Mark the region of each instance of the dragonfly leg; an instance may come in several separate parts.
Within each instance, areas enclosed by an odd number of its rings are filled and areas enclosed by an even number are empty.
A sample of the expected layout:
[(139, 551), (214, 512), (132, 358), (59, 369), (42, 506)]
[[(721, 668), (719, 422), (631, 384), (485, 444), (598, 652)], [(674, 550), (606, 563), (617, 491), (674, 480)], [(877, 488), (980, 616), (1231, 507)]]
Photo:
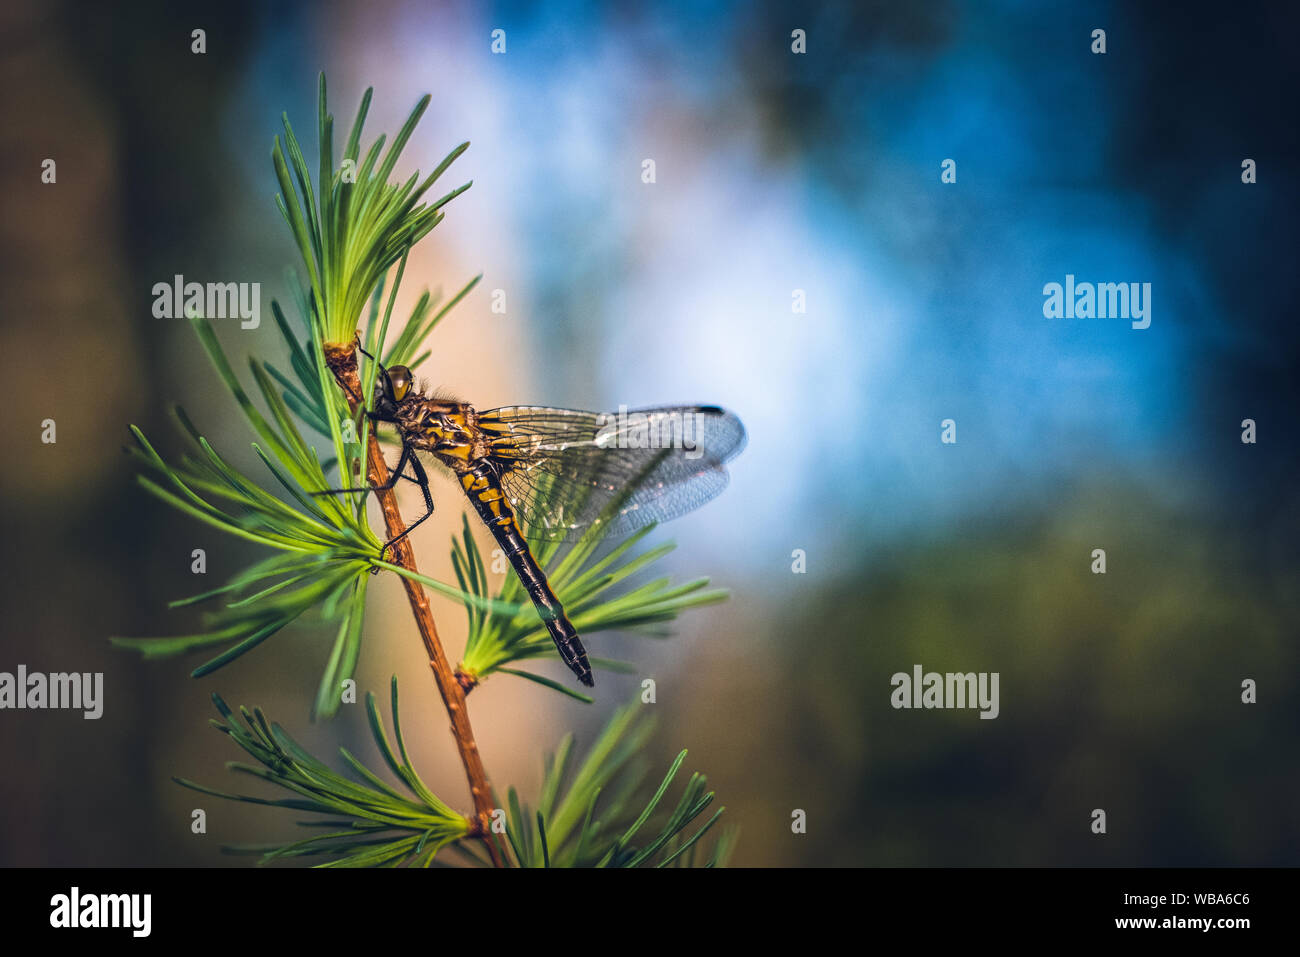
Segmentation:
[[(429, 518), (434, 513), (434, 504), (429, 487), (428, 476), (417, 456), (404, 454), (404, 460), (409, 459), (412, 469), (415, 473), (415, 478), (410, 480), (419, 485), (423, 494), (426, 511), (420, 518), (408, 525), (402, 533), (389, 540), (381, 549), (380, 560), (382, 561), (390, 548), (398, 542), (406, 538), (412, 530)], [(404, 450), (409, 453), (409, 447)]]
[[(371, 360), (380, 371), (380, 373), (384, 378), (390, 392), (392, 391), (392, 382), (388, 370), (375, 356), (369, 353), (361, 344), (359, 331), (356, 336), (356, 349), (363, 355)], [(373, 418), (378, 418), (374, 413), (368, 411), (367, 415)]]
[(390, 473), (388, 480), (381, 485), (325, 490), (308, 493), (315, 496), (326, 495), (345, 494), (355, 492), (384, 491), (392, 489), (399, 478), (406, 477), (412, 481), (418, 481), (403, 475), (407, 460), (415, 462), (410, 445), (404, 444), (401, 456), (396, 466)]

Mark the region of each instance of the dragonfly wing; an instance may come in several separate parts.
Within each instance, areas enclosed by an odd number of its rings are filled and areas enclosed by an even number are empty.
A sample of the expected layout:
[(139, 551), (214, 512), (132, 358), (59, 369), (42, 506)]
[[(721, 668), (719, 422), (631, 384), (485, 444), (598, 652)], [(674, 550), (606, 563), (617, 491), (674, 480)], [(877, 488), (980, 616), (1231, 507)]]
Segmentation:
[(666, 521), (702, 505), (720, 493), (729, 481), (724, 464), (743, 448), (746, 434), (737, 416), (716, 407), (690, 406), (636, 410), (606, 414), (536, 407), (510, 407), (481, 414), (478, 424), (496, 437), (493, 456), (501, 467), (503, 489), (528, 538), (538, 541), (573, 541), (594, 528), (601, 537), (625, 534), (653, 522)]

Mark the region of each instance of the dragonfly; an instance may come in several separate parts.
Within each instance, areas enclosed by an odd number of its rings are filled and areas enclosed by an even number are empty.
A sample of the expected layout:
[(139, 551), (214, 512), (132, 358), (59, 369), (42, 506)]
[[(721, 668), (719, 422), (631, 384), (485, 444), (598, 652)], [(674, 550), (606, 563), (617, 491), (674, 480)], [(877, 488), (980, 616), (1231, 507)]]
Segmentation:
[(379, 370), (370, 421), (394, 425), (402, 446), (399, 461), (384, 484), (364, 488), (328, 490), (324, 494), (392, 489), (401, 478), (420, 486), (426, 512), (383, 545), (380, 558), (434, 513), (434, 503), (421, 455), (426, 455), (451, 471), (512, 567), (549, 632), (561, 659), (584, 686), (595, 685), (586, 650), (528, 543), (572, 542), (590, 533), (602, 538), (618, 536), (689, 512), (719, 495), (729, 482), (725, 464), (741, 452), (746, 442), (746, 432), (738, 416), (717, 406), (699, 405), (658, 407), (602, 413), (536, 406), (516, 406), (480, 411), (469, 404), (426, 392), (417, 385), (408, 366), (396, 365), (386, 368), (361, 348)]

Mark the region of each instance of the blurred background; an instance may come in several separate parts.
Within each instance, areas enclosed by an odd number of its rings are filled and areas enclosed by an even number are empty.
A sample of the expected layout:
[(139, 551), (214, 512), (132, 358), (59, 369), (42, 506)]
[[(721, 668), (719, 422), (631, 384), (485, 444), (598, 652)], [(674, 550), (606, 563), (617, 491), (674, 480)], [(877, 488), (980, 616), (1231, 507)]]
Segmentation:
[[(1140, 4), (1074, 4), (1069, 10), (1017, 2), (592, 4), (340, 3), (86, 6), (11, 0), (0, 15), (4, 204), (0, 211), (0, 344), (10, 382), (0, 500), (5, 549), (1, 670), (105, 672), (105, 714), (93, 723), (75, 712), (0, 712), (0, 864), (248, 865), (218, 845), (290, 838), (292, 815), (203, 799), (172, 784), (174, 774), (226, 789), (247, 786), (221, 767), (241, 755), (207, 724), (211, 694), (266, 709), (311, 748), (375, 757), (361, 707), (314, 726), (306, 718), (332, 634), (302, 626), (202, 681), (188, 678), (199, 657), (146, 663), (107, 644), (108, 635), (176, 635), (194, 622), (165, 603), (213, 586), (261, 555), (172, 513), (137, 489), (123, 447), (133, 422), (170, 454), (181, 448), (169, 411), (178, 400), (220, 451), (252, 470), (251, 436), (185, 323), (152, 318), (152, 285), (173, 277), (262, 283), (263, 326), (218, 325), (230, 355), (281, 354), (268, 309), (299, 256), (275, 207), (270, 148), (284, 110), (301, 134), (314, 127), (317, 73), (326, 70), (339, 141), (366, 86), (376, 87), (365, 140), (397, 130), (422, 93), (434, 97), (397, 169), (401, 180), (471, 140), (443, 183), (475, 182), (410, 260), (397, 315), (427, 287), (450, 293), (481, 271), (484, 280), (438, 329), (424, 377), (483, 408), (523, 402), (594, 408), (700, 401), (737, 410), (751, 436), (722, 498), (654, 534), (680, 546), (663, 564), (679, 579), (708, 574), (733, 600), (680, 618), (671, 641), (594, 635), (591, 650), (641, 664), (639, 676), (602, 676), (592, 707), (505, 675), (475, 691), (470, 710), (493, 783), (535, 795), (543, 755), (571, 730), (583, 745), (647, 675), (658, 682), (656, 766), (685, 746), (741, 830), (735, 865), (1251, 865), (1300, 863), (1297, 485), (1297, 144), (1293, 6), (1180, 5), (1176, 17)], [(416, 765), (451, 804), (468, 806), (463, 777), (400, 587), (382, 580), (372, 602), (357, 683), (381, 693), (398, 673)], [(1043, 318), (1043, 285), (1070, 274), (1089, 281), (1151, 282), (1152, 324)], [(912, 669), (999, 672), (1002, 712), (892, 710), (890, 676)], [(457, 488), (440, 479), (437, 514), (415, 537), (423, 571), (450, 581), (449, 539), (463, 512)], [(452, 658), (465, 639), (462, 609), (434, 599)], [(208, 809), (208, 835), (190, 834), (190, 809)], [(192, 548), (208, 550), (207, 578), (190, 574)], [(1108, 834), (1089, 832), (1093, 808), (1107, 810)], [(941, 420), (956, 420), (958, 444), (940, 444)], [(1107, 549), (1107, 575), (1091, 574), (1092, 549)], [(1245, 678), (1259, 682), (1258, 704), (1240, 703)], [(1241, 184), (1242, 159), (1258, 163), (1258, 184)], [(1107, 30), (1107, 54), (1090, 53), (1093, 29)], [(43, 419), (57, 420), (57, 444), (40, 443)], [(1240, 442), (1242, 419), (1257, 421), (1258, 443)], [(43, 159), (57, 159), (57, 183), (40, 182)], [(191, 54), (191, 30), (206, 30), (207, 53)], [(793, 29), (806, 30), (807, 54), (791, 53)], [(807, 812), (807, 834), (791, 833), (793, 810)], [(950, 157), (958, 182), (939, 182)]]

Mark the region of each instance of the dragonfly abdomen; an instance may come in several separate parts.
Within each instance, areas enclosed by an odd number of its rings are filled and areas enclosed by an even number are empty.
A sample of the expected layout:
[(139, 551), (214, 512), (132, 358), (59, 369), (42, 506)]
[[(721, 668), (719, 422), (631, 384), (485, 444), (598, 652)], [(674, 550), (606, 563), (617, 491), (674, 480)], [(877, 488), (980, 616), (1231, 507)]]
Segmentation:
[(549, 631), (562, 659), (584, 685), (594, 686), (594, 679), (587, 655), (576, 631), (521, 534), (513, 512), (506, 501), (500, 486), (500, 479), (492, 462), (486, 459), (460, 475), (462, 486), (509, 561)]

